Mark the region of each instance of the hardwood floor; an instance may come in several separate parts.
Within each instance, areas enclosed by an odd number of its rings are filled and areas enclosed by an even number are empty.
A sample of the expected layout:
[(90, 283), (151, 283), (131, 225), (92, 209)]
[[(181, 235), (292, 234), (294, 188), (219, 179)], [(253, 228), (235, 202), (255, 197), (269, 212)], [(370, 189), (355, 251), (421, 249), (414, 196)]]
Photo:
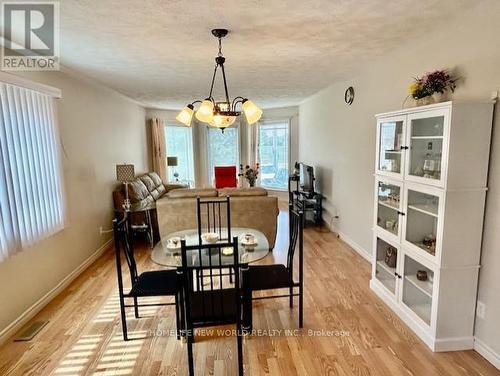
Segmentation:
[[(370, 265), (331, 232), (307, 227), (305, 235), (305, 321), (303, 331), (292, 331), (298, 328), (297, 309), (290, 310), (287, 299), (254, 301), (254, 330), (261, 330), (263, 335), (247, 337), (244, 342), (245, 374), (252, 375), (426, 375), (499, 375), (500, 372), (474, 351), (446, 353), (432, 353), (369, 289)], [(127, 342), (122, 341), (113, 252), (109, 250), (33, 319), (50, 319), (49, 324), (30, 342), (9, 342), (0, 348), (0, 375), (187, 375), (187, 357), (185, 345), (168, 332), (175, 329), (174, 308), (168, 307), (141, 309), (141, 319), (133, 319), (133, 309), (129, 313), (129, 333), (134, 340)], [(197, 374), (236, 375), (236, 340), (216, 331), (198, 336), (194, 348)], [(280, 232), (275, 250), (264, 262), (285, 262), (287, 215), (283, 211), (280, 215)], [(150, 261), (148, 247), (139, 247), (138, 252), (139, 270), (160, 268)], [(286, 336), (283, 329), (291, 329)]]

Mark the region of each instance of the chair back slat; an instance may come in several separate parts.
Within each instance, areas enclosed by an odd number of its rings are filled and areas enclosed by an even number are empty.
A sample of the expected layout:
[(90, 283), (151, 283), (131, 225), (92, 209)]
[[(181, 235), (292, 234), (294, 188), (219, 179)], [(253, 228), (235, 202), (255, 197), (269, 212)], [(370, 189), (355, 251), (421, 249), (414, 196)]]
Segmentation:
[(197, 214), (198, 232), (199, 244), (202, 244), (202, 233), (210, 232), (218, 234), (221, 241), (231, 242), (231, 227), (230, 204), (230, 197), (228, 197), (211, 200), (203, 200), (198, 197), (197, 200)]
[[(221, 242), (214, 244), (201, 244), (187, 246), (185, 240), (181, 240), (181, 259), (182, 263), (181, 270), (185, 304), (186, 320), (188, 327), (198, 325), (236, 322), (236, 305), (240, 302), (238, 238), (234, 237), (231, 242)], [(227, 268), (233, 268), (235, 276), (235, 286), (231, 285), (226, 277), (228, 275)], [(232, 256), (222, 256), (222, 249), (231, 247), (233, 252)], [(228, 297), (234, 301), (226, 301)], [(198, 282), (200, 274), (202, 281)]]
[(297, 243), (299, 240), (299, 252), (302, 256), (303, 250), (303, 237), (304, 215), (302, 211), (296, 210), (293, 206), (289, 206), (289, 244), (287, 256), (287, 268), (289, 271), (291, 279), (293, 276), (293, 263), (296, 247), (297, 249)]

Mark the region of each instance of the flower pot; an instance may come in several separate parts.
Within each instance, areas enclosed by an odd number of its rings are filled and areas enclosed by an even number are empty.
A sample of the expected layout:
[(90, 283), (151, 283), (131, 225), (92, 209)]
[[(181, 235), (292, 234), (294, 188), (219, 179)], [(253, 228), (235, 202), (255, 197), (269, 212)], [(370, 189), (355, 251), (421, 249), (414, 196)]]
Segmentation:
[(450, 100), (448, 91), (443, 93), (435, 93), (432, 95), (432, 99), (433, 97), (435, 103), (439, 103), (444, 102)]
[(435, 103), (435, 98), (434, 100), (433, 96), (430, 95), (422, 98), (420, 98), (415, 100), (416, 104), (416, 106), (422, 106), (431, 104)]

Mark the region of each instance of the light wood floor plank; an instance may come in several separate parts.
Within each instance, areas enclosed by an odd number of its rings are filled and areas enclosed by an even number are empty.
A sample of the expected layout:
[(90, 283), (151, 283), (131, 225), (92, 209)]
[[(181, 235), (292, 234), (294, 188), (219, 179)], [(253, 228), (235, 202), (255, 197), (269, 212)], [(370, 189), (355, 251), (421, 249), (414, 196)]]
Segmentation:
[[(369, 289), (370, 265), (333, 234), (323, 229), (307, 228), (305, 234), (305, 327), (297, 336), (249, 336), (244, 339), (245, 374), (254, 376), (279, 375), (346, 375), (372, 376), (405, 375), (424, 376), (500, 375), (499, 371), (473, 351), (446, 353), (432, 353), (391, 310), (382, 303)], [(130, 334), (134, 340), (126, 343), (122, 341), (113, 251), (109, 250), (36, 316), (33, 320), (48, 319), (49, 323), (32, 342), (8, 342), (0, 348), (0, 375), (52, 375), (59, 376), (82, 375), (187, 375), (187, 358), (185, 345), (175, 339), (175, 313), (173, 307), (142, 308), (140, 319), (136, 320), (131, 309), (128, 313)], [(201, 375), (236, 375), (236, 339), (215, 332), (198, 337), (194, 346), (196, 372)], [(293, 310), (288, 309), (288, 299), (256, 301), (254, 307), (254, 329), (266, 331), (298, 328), (297, 299)], [(286, 262), (287, 218), (285, 211), (280, 213), (278, 241), (274, 252), (263, 263)], [(150, 260), (148, 247), (137, 247), (137, 258), (140, 270), (160, 269)], [(311, 336), (310, 331), (317, 332), (323, 330), (338, 334)]]

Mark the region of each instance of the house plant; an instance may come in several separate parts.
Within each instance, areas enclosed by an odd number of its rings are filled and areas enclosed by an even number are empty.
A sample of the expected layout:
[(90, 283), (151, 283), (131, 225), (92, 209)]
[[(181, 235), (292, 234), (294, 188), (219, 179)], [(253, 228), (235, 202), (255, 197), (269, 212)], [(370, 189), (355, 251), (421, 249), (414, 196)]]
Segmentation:
[(238, 175), (240, 177), (244, 177), (248, 182), (250, 187), (254, 187), (257, 179), (258, 177), (260, 166), (259, 168), (259, 163), (257, 163), (252, 167), (248, 166), (247, 164), (243, 170), (243, 165), (240, 164), (240, 171)]
[(421, 77), (416, 77), (409, 87), (409, 94), (416, 101), (417, 105), (423, 105), (442, 101), (446, 99), (445, 95), (449, 93), (453, 93), (456, 88), (456, 83), (459, 79), (453, 76), (448, 70), (444, 69), (445, 70), (438, 70), (427, 73)]

